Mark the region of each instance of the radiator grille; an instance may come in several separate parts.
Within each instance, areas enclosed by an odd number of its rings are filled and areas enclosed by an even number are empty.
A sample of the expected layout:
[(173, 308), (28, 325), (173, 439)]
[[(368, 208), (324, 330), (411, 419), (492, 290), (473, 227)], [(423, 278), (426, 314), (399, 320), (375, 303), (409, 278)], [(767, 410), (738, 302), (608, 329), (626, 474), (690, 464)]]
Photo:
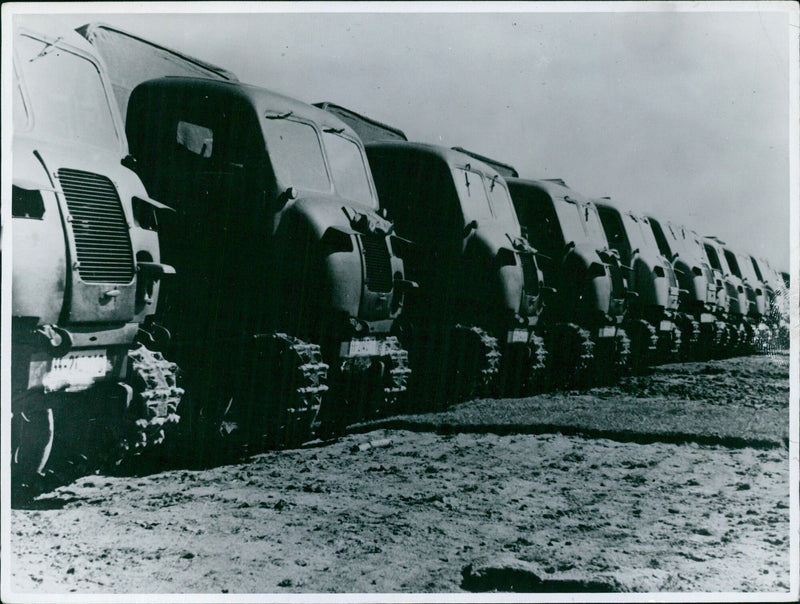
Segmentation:
[(524, 291), (529, 295), (537, 295), (539, 288), (539, 280), (537, 268), (533, 255), (525, 253), (520, 253), (519, 256), (523, 272), (524, 284)]
[(389, 252), (385, 239), (380, 236), (366, 235), (362, 235), (361, 239), (364, 251), (367, 285), (370, 291), (383, 293), (392, 291), (393, 286), (393, 281), (391, 271), (391, 264)]
[(70, 215), (79, 265), (78, 272), (83, 281), (93, 283), (130, 283), (134, 276), (134, 262), (128, 227), (118, 194), (112, 182), (102, 175), (71, 169), (59, 169), (58, 175)]

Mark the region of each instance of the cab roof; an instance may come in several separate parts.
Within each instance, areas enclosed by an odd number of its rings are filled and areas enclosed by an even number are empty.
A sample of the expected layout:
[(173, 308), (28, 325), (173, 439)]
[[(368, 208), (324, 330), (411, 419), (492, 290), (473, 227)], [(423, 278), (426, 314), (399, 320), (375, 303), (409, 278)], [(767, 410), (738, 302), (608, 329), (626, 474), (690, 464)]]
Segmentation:
[(519, 178), (505, 178), (510, 186), (519, 185), (535, 189), (545, 194), (551, 198), (563, 198), (568, 197), (572, 200), (583, 204), (592, 203), (591, 199), (567, 186), (563, 180), (559, 179), (544, 179), (538, 180)]
[(347, 133), (352, 137), (358, 139), (356, 133), (344, 122), (328, 112), (303, 102), (257, 86), (243, 83), (211, 79), (169, 76), (144, 82), (137, 89), (141, 93), (174, 95), (176, 100), (180, 100), (183, 95), (187, 93), (198, 95), (211, 95), (225, 103), (225, 99), (235, 100), (250, 105), (260, 117), (282, 118), (296, 116), (313, 122), (323, 129), (328, 128)]
[(383, 141), (365, 145), (367, 149), (387, 149), (402, 150), (435, 157), (443, 161), (451, 167), (462, 167), (469, 165), (471, 169), (475, 170), (490, 178), (497, 176), (502, 178), (501, 174), (487, 164), (458, 150), (442, 146), (423, 143), (400, 141)]

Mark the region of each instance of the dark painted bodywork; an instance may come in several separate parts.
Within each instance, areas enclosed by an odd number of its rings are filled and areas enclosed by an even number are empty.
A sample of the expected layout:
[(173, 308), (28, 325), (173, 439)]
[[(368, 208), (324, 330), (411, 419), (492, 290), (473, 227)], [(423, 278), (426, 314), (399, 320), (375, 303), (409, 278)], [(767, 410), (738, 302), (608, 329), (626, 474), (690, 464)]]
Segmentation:
[(599, 328), (621, 324), (625, 310), (625, 286), (618, 259), (609, 248), (593, 203), (579, 193), (556, 181), (515, 179), (511, 177), (508, 181), (518, 216), (532, 245), (536, 250), (546, 283), (556, 289), (554, 301), (548, 308), (551, 320), (558, 322), (574, 322), (587, 329), (597, 337)]
[[(398, 233), (412, 241), (404, 256), (409, 279), (419, 283), (419, 290), (408, 303), (407, 314), (412, 321), (445, 324), (459, 322), (481, 326), (504, 343), (508, 330), (518, 327), (531, 329), (536, 325), (543, 302), (538, 285), (542, 278), (532, 251), (523, 237), (502, 177), (487, 165), (458, 151), (436, 146), (414, 143), (386, 142), (366, 145), (382, 206), (396, 222)], [(498, 194), (505, 198), (488, 205), (484, 200)]]
[[(402, 305), (402, 295), (393, 284), (403, 276), (402, 261), (392, 253), (392, 225), (377, 213), (378, 205), (363, 147), (353, 131), (333, 115), (303, 103), (253, 86), (192, 78), (162, 78), (139, 85), (130, 96), (126, 128), (147, 190), (171, 204), (177, 212), (164, 220), (165, 253), (182, 272), (179, 291), (169, 291), (166, 312), (176, 329), (175, 340), (199, 351), (207, 338), (219, 342), (277, 329), (322, 345), (325, 358), (335, 360), (341, 344), (354, 336), (387, 336)], [(342, 168), (335, 164), (340, 156), (328, 149), (331, 144), (346, 145), (355, 164)], [(360, 179), (359, 200), (344, 193), (348, 174)], [(186, 317), (188, 311), (204, 320)]]

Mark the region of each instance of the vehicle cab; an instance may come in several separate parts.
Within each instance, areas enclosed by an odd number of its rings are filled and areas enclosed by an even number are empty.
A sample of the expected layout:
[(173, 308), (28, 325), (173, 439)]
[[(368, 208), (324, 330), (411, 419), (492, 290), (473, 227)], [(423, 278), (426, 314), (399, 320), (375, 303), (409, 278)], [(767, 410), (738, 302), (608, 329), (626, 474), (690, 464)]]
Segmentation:
[(480, 160), (457, 150), (417, 143), (387, 141), (367, 144), (367, 151), (382, 205), (395, 222), (399, 234), (413, 243), (403, 255), (410, 280), (419, 283), (419, 290), (409, 302), (407, 317), (424, 332), (441, 334), (433, 337), (441, 339), (446, 325), (474, 326), (486, 331), (504, 347), (527, 349), (529, 367), (542, 367), (543, 347), (535, 333), (544, 300), (540, 284), (542, 277), (533, 250), (523, 237), (505, 181), (499, 173)]
[(647, 349), (654, 353), (653, 345), (657, 345), (671, 355), (677, 354), (680, 344), (680, 332), (675, 322), (679, 299), (679, 290), (675, 273), (668, 259), (662, 255), (647, 218), (628, 211), (621, 211), (606, 199), (597, 202), (598, 212), (610, 246), (618, 251), (621, 263), (626, 272), (628, 288), (632, 293), (630, 320), (643, 322), (639, 326), (649, 332), (650, 343), (646, 334), (631, 333), (632, 345), (642, 352)]
[(729, 248), (723, 248), (725, 256), (729, 266), (734, 274), (740, 278), (747, 294), (748, 302), (748, 314), (753, 320), (760, 321), (763, 317), (766, 311), (766, 289), (762, 278), (757, 275), (751, 259), (748, 255), (734, 251)]
[[(379, 216), (377, 197), (363, 147), (354, 132), (332, 115), (303, 103), (249, 85), (190, 78), (162, 78), (139, 85), (130, 96), (127, 129), (148, 189), (170, 201), (176, 209), (181, 232), (173, 233), (171, 252), (192, 268), (192, 280), (231, 285), (225, 296), (216, 296), (217, 284), (205, 291), (210, 303), (220, 303), (228, 317), (242, 324), (259, 324), (270, 297), (280, 304), (280, 325), (297, 334), (318, 336), (321, 332), (338, 342), (348, 343), (357, 334), (364, 337), (361, 348), (376, 348), (366, 336), (388, 333), (402, 301), (394, 286), (395, 277), (403, 275), (402, 262), (391, 252), (391, 223)], [(280, 286), (281, 296), (264, 296), (261, 287), (267, 283)]]
[[(538, 317), (537, 309), (541, 301), (538, 269), (533, 251), (523, 238), (504, 178), (487, 165), (459, 151), (424, 144), (383, 142), (366, 145), (382, 205), (396, 222), (398, 232), (414, 243), (416, 257), (407, 261), (409, 278), (420, 283), (420, 297), (434, 303), (423, 312), (454, 313), (458, 320), (474, 322), (477, 316), (505, 340), (518, 338), (514, 330), (533, 327)], [(534, 273), (529, 280), (524, 279), (527, 272)]]
[(679, 316), (685, 349), (688, 354), (699, 345), (705, 350), (719, 341), (718, 330), (724, 329), (724, 325), (715, 317), (716, 307), (717, 285), (705, 252), (696, 234), (685, 226), (672, 222), (662, 222), (650, 215), (648, 219), (662, 254), (671, 260), (680, 288)]
[[(606, 332), (604, 328), (621, 324), (625, 308), (625, 286), (617, 256), (609, 249), (596, 207), (589, 199), (564, 185), (563, 181), (508, 178), (507, 180), (519, 219), (530, 243), (537, 251), (537, 258), (545, 276), (545, 281), (555, 287), (557, 293), (551, 309), (559, 321), (573, 321), (590, 329), (595, 337), (602, 337)], [(613, 336), (613, 328), (608, 333)]]
[(718, 305), (725, 307), (724, 314), (729, 333), (728, 346), (731, 350), (748, 345), (748, 335), (746, 325), (746, 319), (750, 304), (741, 279), (735, 275), (729, 266), (723, 248), (723, 243), (716, 237), (706, 236), (701, 239), (711, 267), (715, 274), (715, 280), (723, 284), (717, 292)]
[(156, 312), (160, 277), (172, 268), (161, 265), (155, 211), (163, 206), (149, 197), (137, 175), (120, 162), (129, 154), (123, 128), (105, 73), (91, 46), (76, 34), (59, 28), (49, 32), (46, 24), (37, 20), (35, 27), (15, 27), (13, 51), (13, 107), (12, 226), (13, 256), (12, 293), (12, 330), (15, 336), (13, 390), (80, 391), (98, 383), (124, 378), (126, 354), (143, 323)]
[[(130, 165), (124, 129), (104, 67), (89, 43), (58, 21), (39, 15), (30, 20), (15, 14), (12, 46), (13, 68), (11, 99), (13, 118), (11, 213), (12, 266), (11, 375), (15, 481), (58, 471), (71, 476), (78, 457), (86, 467), (93, 467), (124, 443), (176, 422), (181, 391), (175, 388), (160, 392), (161, 399), (141, 397), (145, 387), (135, 381), (142, 361), (153, 357), (139, 343), (152, 343), (161, 278), (175, 271), (160, 261), (157, 211), (166, 207), (150, 198)], [(142, 421), (140, 433), (135, 435), (128, 420), (135, 415)], [(53, 442), (55, 431), (67, 427), (72, 433)], [(100, 457), (92, 457), (96, 446), (103, 450)], [(168, 374), (174, 365), (160, 365)]]

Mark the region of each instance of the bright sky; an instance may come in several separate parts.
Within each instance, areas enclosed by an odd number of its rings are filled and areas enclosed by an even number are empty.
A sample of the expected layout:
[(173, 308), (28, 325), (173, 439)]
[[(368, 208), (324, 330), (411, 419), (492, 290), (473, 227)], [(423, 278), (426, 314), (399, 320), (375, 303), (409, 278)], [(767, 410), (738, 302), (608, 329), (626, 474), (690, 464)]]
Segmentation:
[(746, 251), (766, 258), (781, 271), (789, 269), (789, 206), (790, 6), (765, 3), (750, 12), (712, 11), (665, 10), (645, 12), (612, 12), (607, 4), (593, 7), (601, 12), (515, 13), (417, 14), (134, 14), (70, 15), (66, 20), (73, 25), (99, 20), (231, 70), (244, 80), (308, 102), (332, 101), (403, 129), (412, 140), (462, 146), (513, 164), (525, 178), (563, 178), (572, 187), (589, 196), (611, 195), (620, 205), (686, 223), (702, 234), (715, 234)]

